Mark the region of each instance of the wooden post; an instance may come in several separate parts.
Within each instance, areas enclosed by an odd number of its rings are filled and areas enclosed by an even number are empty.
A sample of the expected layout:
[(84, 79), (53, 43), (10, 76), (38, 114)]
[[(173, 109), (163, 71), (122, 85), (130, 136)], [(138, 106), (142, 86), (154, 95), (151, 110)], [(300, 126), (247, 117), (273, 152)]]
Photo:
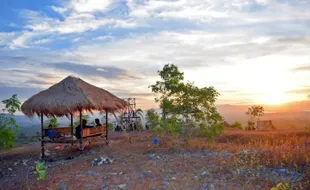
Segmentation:
[(106, 109), (106, 145), (108, 145), (108, 132), (109, 128), (108, 123), (108, 112)]
[[(71, 138), (73, 139), (74, 132), (73, 119), (73, 115), (71, 112)], [(71, 144), (72, 146), (73, 144), (73, 140)]]
[(44, 126), (43, 115), (41, 112), (41, 157), (43, 160), (45, 156), (44, 143)]
[(82, 153), (83, 149), (83, 139), (82, 141), (83, 137), (83, 127), (82, 114), (82, 110), (80, 110), (80, 127), (81, 125), (80, 132), (80, 150)]

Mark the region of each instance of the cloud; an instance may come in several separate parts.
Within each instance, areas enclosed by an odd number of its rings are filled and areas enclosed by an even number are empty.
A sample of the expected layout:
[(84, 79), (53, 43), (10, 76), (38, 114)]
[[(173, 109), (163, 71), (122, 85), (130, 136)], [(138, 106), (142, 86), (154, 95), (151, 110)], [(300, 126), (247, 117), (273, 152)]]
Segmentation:
[(17, 34), (15, 33), (17, 32), (0, 32), (0, 47), (4, 45), (6, 45), (15, 38)]
[(309, 71), (310, 71), (310, 66), (301, 66), (303, 67), (298, 67), (291, 70), (295, 72)]
[[(172, 1), (154, 0), (144, 1), (132, 0), (122, 1), (118, 0), (114, 1), (110, 0), (72, 0), (66, 3), (62, 3), (57, 6), (49, 6), (49, 8), (61, 15), (61, 18), (53, 17), (44, 12), (25, 10), (21, 11), (21, 15), (25, 21), (26, 25), (21, 27), (26, 29), (16, 36), (9, 45), (10, 49), (26, 48), (45, 43), (38, 43), (37, 37), (41, 37), (45, 35), (52, 35), (56, 38), (51, 38), (49, 41), (60, 39), (56, 37), (70, 34), (80, 34), (88, 32), (93, 32), (101, 30), (107, 30), (112, 31), (116, 28), (123, 30), (133, 30), (139, 27), (149, 30), (161, 30), (168, 27), (174, 30), (178, 30), (191, 27), (210, 30), (222, 30), (228, 27), (243, 27), (251, 24), (260, 29), (264, 27), (264, 31), (276, 32), (275, 31), (287, 32), (289, 27), (291, 32), (295, 33), (301, 31), (305, 32), (310, 29), (301, 23), (301, 21), (308, 22), (310, 17), (305, 8), (310, 6), (310, 2), (296, 2), (293, 4), (286, 2), (281, 3), (277, 1), (261, 0), (251, 0), (247, 1), (241, 0), (233, 0), (228, 2), (225, 0), (213, 0), (201, 2), (201, 0), (178, 0)], [(281, 22), (281, 25), (261, 26), (272, 22)], [(208, 29), (204, 24), (208, 22)], [(273, 27), (281, 26), (276, 30)], [(138, 33), (138, 30), (133, 31)]]
[(287, 93), (298, 94), (309, 94), (310, 92), (310, 87), (307, 87), (305, 88), (292, 90), (287, 92)]
[(83, 78), (84, 77), (102, 77), (108, 79), (122, 79), (126, 78), (133, 79), (138, 79), (139, 77), (131, 75), (126, 70), (111, 66), (98, 67), (96, 66), (88, 65), (73, 63), (55, 63), (51, 64), (46, 64), (47, 67), (51, 67), (73, 73), (77, 74)]
[(53, 40), (49, 38), (45, 38), (43, 39), (37, 40), (32, 43), (37, 44), (43, 44), (48, 43), (52, 41)]
[(0, 89), (1, 93), (0, 96), (0, 100), (2, 100), (10, 97), (14, 94), (17, 94), (19, 99), (23, 101), (27, 99), (37, 93), (41, 91), (43, 89), (38, 88), (26, 87), (19, 87), (5, 86), (5, 85), (0, 83)]
[(108, 10), (113, 1), (111, 0), (71, 0), (68, 5), (68, 7), (72, 8), (74, 11), (79, 12), (104, 12)]
[(27, 44), (28, 40), (30, 40), (35, 34), (31, 32), (26, 32), (16, 38), (12, 40), (12, 41), (9, 46), (11, 50), (12, 49), (23, 48), (28, 48), (29, 46)]

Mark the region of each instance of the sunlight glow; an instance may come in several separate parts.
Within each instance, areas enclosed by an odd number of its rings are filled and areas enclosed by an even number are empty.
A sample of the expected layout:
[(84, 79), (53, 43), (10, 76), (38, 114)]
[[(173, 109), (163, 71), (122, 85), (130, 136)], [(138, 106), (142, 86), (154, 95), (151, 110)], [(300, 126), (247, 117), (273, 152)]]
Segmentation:
[(286, 94), (284, 93), (276, 93), (272, 94), (268, 94), (264, 95), (263, 100), (262, 99), (261, 103), (266, 104), (275, 105), (287, 103), (290, 101)]

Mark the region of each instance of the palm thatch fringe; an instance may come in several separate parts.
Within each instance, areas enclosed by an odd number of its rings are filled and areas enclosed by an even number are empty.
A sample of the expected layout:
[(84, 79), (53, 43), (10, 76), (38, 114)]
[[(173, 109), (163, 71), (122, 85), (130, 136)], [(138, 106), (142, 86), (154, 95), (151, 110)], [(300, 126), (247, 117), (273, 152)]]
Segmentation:
[(87, 83), (81, 79), (73, 76), (69, 76), (60, 82), (41, 92), (33, 96), (23, 103), (21, 109), (23, 113), (29, 117), (36, 115), (40, 116), (42, 114), (48, 117), (60, 117), (65, 116), (70, 117), (71, 112), (74, 115), (81, 110), (90, 112), (95, 111), (100, 111), (117, 112), (127, 107), (127, 102), (119, 98), (107, 91)]

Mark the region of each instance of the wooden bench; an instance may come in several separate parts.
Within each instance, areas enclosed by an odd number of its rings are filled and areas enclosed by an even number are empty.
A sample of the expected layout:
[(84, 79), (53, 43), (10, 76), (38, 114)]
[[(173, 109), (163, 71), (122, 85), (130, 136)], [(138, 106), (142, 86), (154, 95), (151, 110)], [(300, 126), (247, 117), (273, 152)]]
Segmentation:
[(100, 127), (88, 128), (83, 129), (82, 133), (82, 137), (84, 138), (87, 137), (98, 136), (104, 134), (108, 133), (107, 132), (107, 130), (106, 126), (98, 126)]
[[(53, 131), (58, 132), (62, 135), (66, 135), (67, 134), (71, 135), (71, 127), (65, 127), (63, 128), (54, 128)], [(50, 129), (45, 129), (45, 134), (44, 132), (45, 136), (47, 136), (47, 130), (48, 130)]]

